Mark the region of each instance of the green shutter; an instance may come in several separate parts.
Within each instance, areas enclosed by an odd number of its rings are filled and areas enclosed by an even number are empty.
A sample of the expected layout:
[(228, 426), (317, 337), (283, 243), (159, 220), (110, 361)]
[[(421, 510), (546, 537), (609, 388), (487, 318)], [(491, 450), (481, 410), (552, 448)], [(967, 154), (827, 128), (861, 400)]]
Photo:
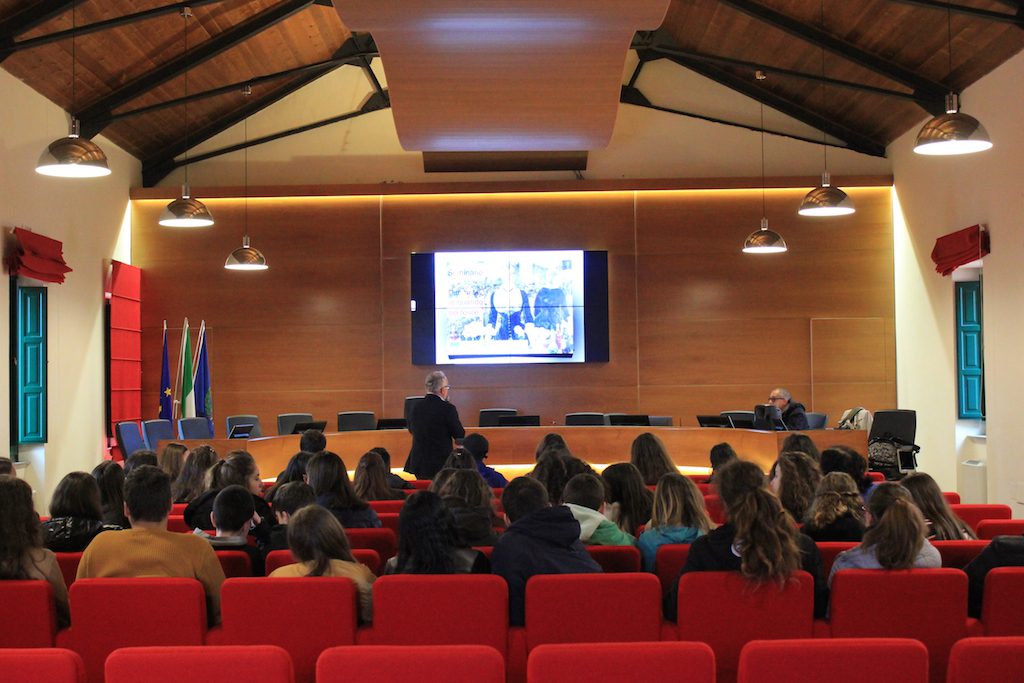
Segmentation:
[(17, 443), (45, 443), (47, 438), (47, 309), (46, 287), (19, 287), (17, 294), (17, 346), (16, 350), (17, 380)]
[(984, 376), (983, 353), (982, 298), (981, 282), (977, 281), (956, 282), (957, 366), (958, 394), (958, 417), (962, 419), (984, 419)]

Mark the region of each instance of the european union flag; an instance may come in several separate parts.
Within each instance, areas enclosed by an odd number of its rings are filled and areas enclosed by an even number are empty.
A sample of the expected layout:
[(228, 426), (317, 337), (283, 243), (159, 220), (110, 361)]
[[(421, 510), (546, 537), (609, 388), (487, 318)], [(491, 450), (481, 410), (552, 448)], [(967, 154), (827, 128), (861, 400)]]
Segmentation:
[(162, 363), (160, 391), (160, 406), (159, 419), (173, 420), (173, 393), (170, 385), (166, 321), (164, 321), (163, 340)]

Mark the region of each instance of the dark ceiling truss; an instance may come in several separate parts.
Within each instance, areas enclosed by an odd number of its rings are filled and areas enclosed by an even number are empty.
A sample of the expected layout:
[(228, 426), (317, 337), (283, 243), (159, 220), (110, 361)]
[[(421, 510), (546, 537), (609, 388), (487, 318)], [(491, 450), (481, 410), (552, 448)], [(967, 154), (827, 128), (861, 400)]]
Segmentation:
[(170, 14), (176, 14), (186, 7), (192, 8), (222, 2), (226, 0), (194, 0), (172, 4), (79, 26), (69, 29), (14, 42), (7, 40), (0, 43), (0, 62), (15, 52), (61, 41), (70, 38), (106, 30), (137, 22)]
[(154, 88), (181, 75), (187, 71), (226, 51), (312, 5), (312, 0), (286, 0), (245, 20), (218, 34), (188, 52), (170, 60), (139, 76), (104, 96), (74, 115), (80, 120), (82, 136), (90, 138), (100, 132), (109, 122), (113, 111)]
[(7, 46), (13, 43), (17, 36), (61, 15), (83, 0), (41, 0), (6, 19), (0, 22), (0, 46)]
[[(751, 0), (718, 0), (722, 4), (731, 7), (802, 40), (831, 52), (913, 90), (915, 94), (922, 102), (943, 101), (950, 88), (886, 58), (869, 52), (818, 27), (798, 20)], [(929, 113), (939, 114), (944, 112), (944, 108), (940, 106)]]
[(1009, 23), (1024, 28), (1024, 5), (1017, 3), (1010, 3), (1016, 6), (1017, 12), (1013, 14), (988, 10), (935, 0), (890, 0), (896, 2), (925, 8), (929, 8), (966, 16), (998, 22)]
[[(353, 34), (320, 69), (306, 70), (293, 80), (253, 100), (202, 128), (189, 132), (188, 139), (174, 142), (144, 159), (142, 165), (143, 185), (148, 188), (154, 186), (176, 168), (184, 164), (175, 159), (187, 150), (207, 140), (302, 88), (342, 65), (351, 64), (363, 68), (360, 62), (378, 51), (370, 34)], [(302, 132), (367, 113), (389, 107), (390, 102), (386, 91), (374, 92), (360, 109), (337, 117), (294, 129), (291, 134)], [(188, 163), (194, 163), (200, 157), (190, 157)], [(285, 135), (277, 134), (276, 139)], [(242, 88), (244, 84), (234, 86)]]

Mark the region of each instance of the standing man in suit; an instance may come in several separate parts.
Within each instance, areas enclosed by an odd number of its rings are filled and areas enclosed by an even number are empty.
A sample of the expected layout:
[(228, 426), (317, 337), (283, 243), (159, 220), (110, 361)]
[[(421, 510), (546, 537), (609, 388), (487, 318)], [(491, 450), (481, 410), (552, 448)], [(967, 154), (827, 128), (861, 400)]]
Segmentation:
[(421, 480), (432, 479), (440, 469), (453, 447), (453, 439), (465, 437), (465, 431), (455, 406), (448, 402), (450, 385), (444, 372), (434, 371), (426, 376), (425, 384), (427, 392), (423, 400), (418, 402), (413, 408), (409, 417), (408, 428), (412, 435), (412, 446), (404, 469)]

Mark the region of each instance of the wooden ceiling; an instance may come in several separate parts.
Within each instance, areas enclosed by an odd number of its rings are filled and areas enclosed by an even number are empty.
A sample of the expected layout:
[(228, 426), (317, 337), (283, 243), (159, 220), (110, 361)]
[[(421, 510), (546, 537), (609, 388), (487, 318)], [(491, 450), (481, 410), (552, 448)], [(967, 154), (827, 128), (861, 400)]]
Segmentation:
[[(368, 100), (361, 110), (337, 113), (342, 118), (390, 106), (387, 94), (373, 76), (368, 64), (378, 55), (371, 35), (351, 33), (328, 0), (196, 0), (190, 3), (145, 0), (0, 0), (0, 56), (3, 68), (58, 105), (79, 115), (84, 135), (101, 133), (143, 161), (145, 185), (154, 184), (175, 167), (177, 155), (344, 64), (366, 71)], [(916, 124), (926, 113), (940, 111), (945, 90), (963, 90), (1024, 48), (1024, 0), (824, 0), (824, 23), (820, 0), (672, 0), (664, 23), (658, 31), (638, 33), (632, 42), (643, 64), (664, 58), (704, 75), (830, 134), (847, 146), (868, 154), (884, 155), (884, 146)], [(622, 101), (631, 105), (660, 107), (634, 86), (635, 78), (623, 86)], [(473, 44), (455, 32), (447, 42)], [(193, 18), (187, 21), (177, 12), (190, 5)], [(754, 77), (758, 65), (767, 73), (763, 81)], [(190, 101), (183, 105), (186, 75)], [(70, 39), (72, 16), (78, 37)], [(185, 57), (186, 22), (189, 52)]]

